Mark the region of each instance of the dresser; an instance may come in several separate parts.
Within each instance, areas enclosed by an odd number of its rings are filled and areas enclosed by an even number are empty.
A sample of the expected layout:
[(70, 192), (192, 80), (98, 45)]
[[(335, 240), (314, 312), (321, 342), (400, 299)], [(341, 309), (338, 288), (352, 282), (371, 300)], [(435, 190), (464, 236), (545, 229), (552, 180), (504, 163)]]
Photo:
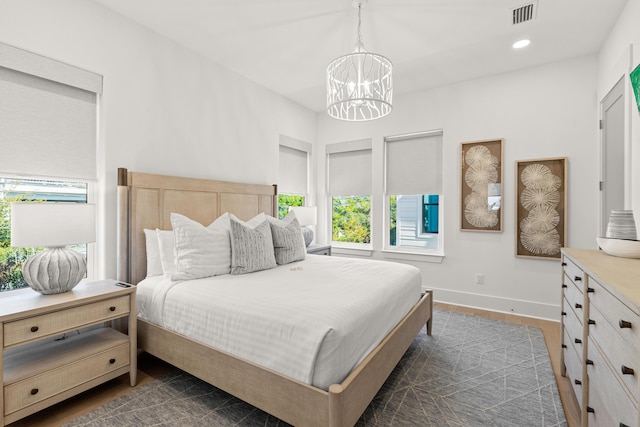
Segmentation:
[(562, 251), (562, 344), (561, 359), (562, 375), (569, 378), (581, 409), (581, 426), (640, 427), (640, 386), (639, 382), (640, 366), (640, 259), (629, 259), (610, 256), (601, 251), (569, 248)]
[(331, 256), (331, 245), (312, 244), (307, 247), (307, 254), (315, 254), (320, 255)]
[(129, 373), (131, 386), (135, 385), (137, 363), (135, 287), (111, 280), (82, 283), (67, 293), (52, 295), (42, 295), (29, 288), (0, 293), (0, 335), (2, 342), (2, 352), (0, 358), (3, 376), (3, 385), (0, 398), (1, 419), (0, 425), (6, 425), (40, 410), (123, 374)]

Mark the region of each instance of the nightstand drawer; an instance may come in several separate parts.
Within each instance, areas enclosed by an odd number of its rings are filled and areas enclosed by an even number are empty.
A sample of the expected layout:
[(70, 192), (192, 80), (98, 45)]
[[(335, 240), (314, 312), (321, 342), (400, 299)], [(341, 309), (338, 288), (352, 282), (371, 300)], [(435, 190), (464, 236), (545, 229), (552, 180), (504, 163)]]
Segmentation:
[(61, 333), (105, 320), (121, 317), (129, 312), (129, 295), (94, 303), (45, 314), (4, 324), (4, 347), (8, 347), (40, 338)]
[[(584, 273), (582, 269), (581, 269), (575, 264), (571, 260), (564, 258), (565, 265), (564, 267), (564, 271), (567, 277), (581, 289), (582, 289), (582, 285), (584, 278)], [(567, 284), (565, 280), (566, 285)]]
[(113, 348), (54, 369), (9, 385), (4, 388), (5, 416), (89, 381), (115, 370), (129, 365), (129, 342)]

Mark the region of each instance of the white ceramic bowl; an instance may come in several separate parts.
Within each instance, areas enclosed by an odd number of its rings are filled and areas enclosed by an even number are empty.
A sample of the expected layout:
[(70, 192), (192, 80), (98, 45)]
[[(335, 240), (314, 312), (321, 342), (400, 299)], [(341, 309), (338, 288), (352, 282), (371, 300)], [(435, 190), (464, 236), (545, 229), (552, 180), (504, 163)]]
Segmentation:
[(640, 258), (640, 241), (636, 240), (629, 240), (599, 237), (596, 238), (599, 247), (606, 253), (613, 256), (628, 258)]

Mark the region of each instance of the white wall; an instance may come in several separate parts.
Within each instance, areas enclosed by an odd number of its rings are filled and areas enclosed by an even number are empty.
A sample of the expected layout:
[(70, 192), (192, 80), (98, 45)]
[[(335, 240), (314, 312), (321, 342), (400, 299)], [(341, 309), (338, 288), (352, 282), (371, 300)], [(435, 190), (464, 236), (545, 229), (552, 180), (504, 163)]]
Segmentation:
[(638, 110), (628, 76), (640, 63), (640, 0), (629, 0), (600, 52), (598, 59), (598, 100), (601, 100), (621, 77), (625, 82), (625, 94), (627, 102), (625, 110), (625, 120), (628, 125), (625, 137), (625, 156), (627, 160), (625, 167), (625, 186), (628, 190), (625, 199), (625, 208), (634, 210), (636, 223), (640, 228), (640, 114)]
[(313, 143), (316, 135), (316, 118), (315, 114), (164, 38), (94, 3), (81, 0), (3, 0), (0, 4), (0, 41), (104, 75), (104, 93), (101, 102), (101, 129), (98, 165), (100, 185), (99, 195), (101, 221), (98, 277), (115, 277), (116, 207), (116, 169), (121, 166), (136, 171), (269, 184), (277, 183), (279, 133)]
[[(557, 319), (560, 300), (560, 261), (515, 258), (515, 161), (551, 157), (568, 157), (568, 246), (594, 248), (597, 231), (597, 144), (596, 57), (590, 56), (504, 74), (394, 98), (394, 111), (387, 117), (373, 122), (359, 123), (344, 123), (319, 114), (318, 134), (319, 154), (323, 153), (322, 144), (367, 138), (373, 138), (373, 209), (380, 213), (382, 204), (383, 168), (382, 148), (384, 136), (436, 129), (444, 129), (444, 221), (445, 256), (441, 264), (416, 261), (407, 261), (423, 270), (423, 286), (435, 289), (435, 300), (541, 317)], [(459, 228), (460, 142), (504, 137), (503, 228), (502, 233), (461, 232)], [(320, 230), (327, 226), (324, 157), (316, 156), (319, 163), (318, 192)], [(382, 258), (382, 219), (378, 214), (372, 221), (376, 230), (372, 238), (375, 258)], [(484, 273), (484, 285), (475, 285), (475, 273)], [(319, 241), (331, 239), (328, 234), (318, 237)]]

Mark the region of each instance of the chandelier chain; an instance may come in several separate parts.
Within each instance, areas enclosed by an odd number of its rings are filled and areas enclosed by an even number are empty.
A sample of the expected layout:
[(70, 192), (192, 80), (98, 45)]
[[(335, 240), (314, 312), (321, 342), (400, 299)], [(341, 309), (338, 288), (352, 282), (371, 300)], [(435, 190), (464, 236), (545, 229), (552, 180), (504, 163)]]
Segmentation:
[(361, 22), (361, 9), (362, 5), (359, 1), (358, 6), (358, 18), (357, 37), (357, 41), (362, 44)]

